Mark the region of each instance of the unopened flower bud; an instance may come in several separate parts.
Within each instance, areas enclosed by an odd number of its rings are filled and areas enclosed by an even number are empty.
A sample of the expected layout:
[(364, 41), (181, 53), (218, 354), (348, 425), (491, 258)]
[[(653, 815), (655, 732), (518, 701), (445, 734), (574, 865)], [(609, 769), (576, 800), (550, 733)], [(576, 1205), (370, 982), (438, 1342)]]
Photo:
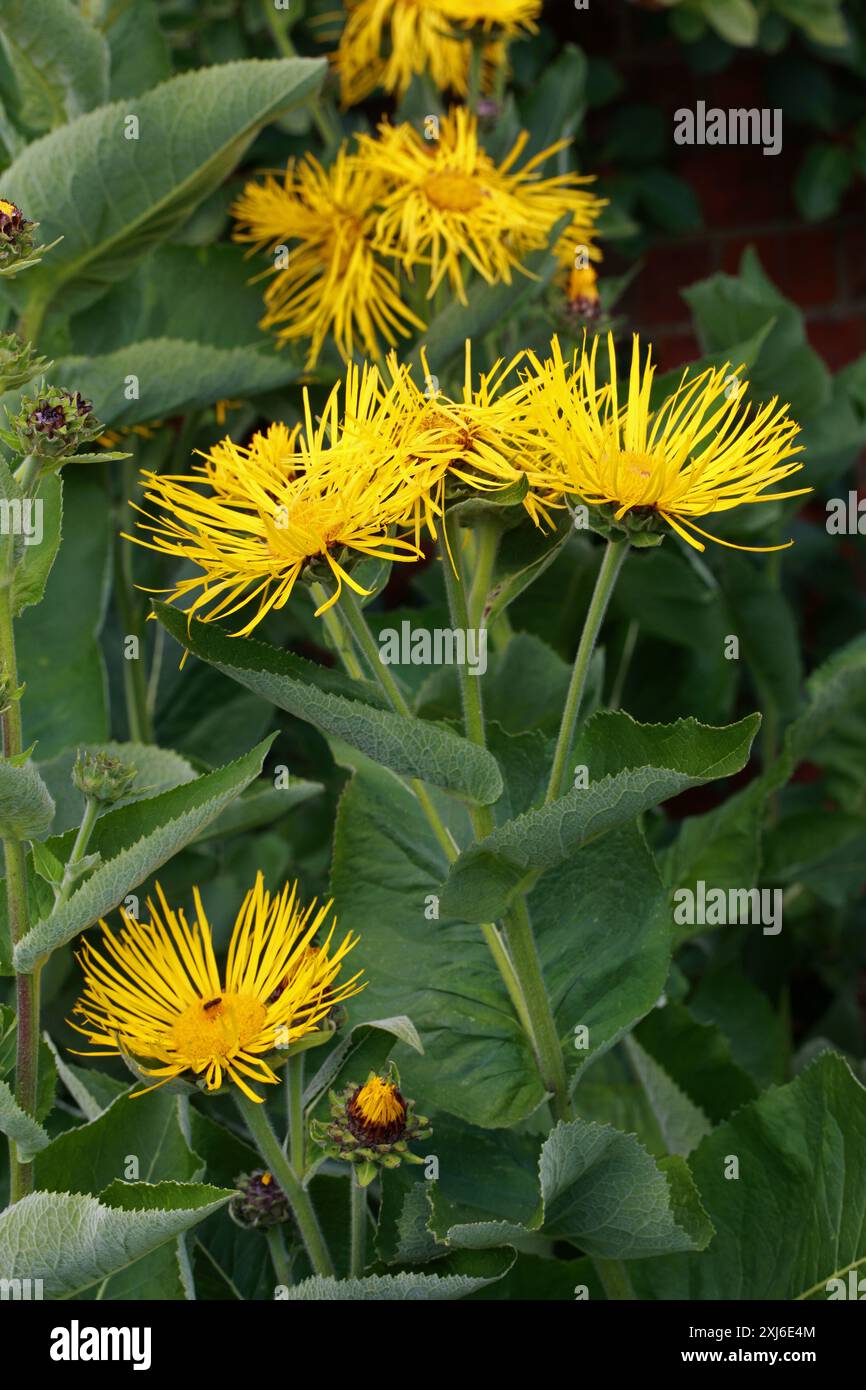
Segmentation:
[(137, 769), (124, 763), (118, 758), (102, 753), (93, 754), (86, 751), (79, 753), (72, 772), (73, 783), (87, 798), (105, 805), (113, 804), (129, 795), (138, 775)]

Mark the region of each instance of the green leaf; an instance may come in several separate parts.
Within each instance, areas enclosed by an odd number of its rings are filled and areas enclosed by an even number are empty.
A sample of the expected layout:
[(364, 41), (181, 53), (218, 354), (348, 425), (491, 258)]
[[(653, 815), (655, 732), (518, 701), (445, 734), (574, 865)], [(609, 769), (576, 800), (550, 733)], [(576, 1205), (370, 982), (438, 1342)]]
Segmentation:
[(513, 1256), (491, 1260), (465, 1262), (467, 1268), (478, 1272), (429, 1274), (418, 1272), (376, 1275), (340, 1280), (315, 1276), (287, 1289), (285, 1298), (290, 1301), (360, 1301), (449, 1300), (458, 1299), (488, 1286), (503, 1277), (513, 1262)]
[(834, 216), (838, 211), (844, 195), (851, 184), (854, 176), (854, 162), (850, 151), (841, 146), (817, 141), (810, 146), (794, 180), (794, 193), (797, 206), (803, 217), (808, 221), (815, 221)]
[(450, 871), (442, 896), (443, 911), (468, 921), (489, 921), (501, 916), (515, 895), (539, 874), (572, 857), (583, 844), (685, 789), (737, 772), (744, 766), (760, 719), (756, 714), (728, 727), (712, 728), (689, 718), (670, 725), (640, 725), (623, 712), (602, 711), (590, 718), (573, 753), (574, 765), (588, 768), (588, 786), (576, 788), (555, 801), (512, 820), (461, 854)]
[[(281, 113), (312, 96), (326, 69), (324, 61), (295, 58), (228, 63), (178, 75), (136, 99), (131, 112), (127, 101), (117, 102), (85, 115), (29, 146), (4, 174), (4, 192), (41, 224), (40, 235), (47, 242), (64, 237), (51, 256), (10, 287), (10, 295), (44, 306), (61, 300), (65, 312), (74, 312), (99, 297), (114, 282), (124, 277), (153, 246), (166, 239), (235, 167), (259, 130)], [(138, 119), (137, 135), (126, 119), (131, 115)]]
[[(828, 1297), (827, 1283), (866, 1263), (866, 1092), (840, 1056), (826, 1052), (789, 1085), (770, 1090), (715, 1130), (689, 1158), (704, 1206), (718, 1233), (705, 1253), (661, 1260), (634, 1270), (637, 1297), (694, 1300), (783, 1300)], [(732, 1158), (738, 1161), (738, 1177), (732, 1177)]]
[(440, 725), (398, 715), (381, 707), (383, 702), (367, 684), (357, 683), (337, 672), (326, 670), (290, 653), (247, 638), (233, 637), (214, 625), (187, 619), (185, 614), (163, 604), (154, 604), (154, 612), (172, 635), (191, 652), (268, 701), (351, 745), (397, 773), (422, 779), (485, 805), (497, 800), (502, 790), (501, 774), (492, 755)]
[(803, 29), (807, 36), (817, 43), (835, 47), (845, 45), (849, 40), (849, 33), (839, 0), (774, 0), (775, 9), (786, 18)]
[(228, 1202), (233, 1192), (205, 1185), (165, 1182), (154, 1185), (114, 1183), (97, 1199), (91, 1196), (40, 1192), (30, 1194), (0, 1214), (0, 1266), (6, 1279), (22, 1278), (41, 1279), (48, 1298), (70, 1298), (127, 1266), (201, 1221)]
[(709, 23), (727, 41), (738, 46), (753, 46), (757, 43), (760, 17), (752, 0), (704, 0), (702, 11)]
[(542, 1145), (538, 1166), (537, 1208), (533, 1217), (518, 1224), (507, 1221), (466, 1221), (467, 1209), (449, 1206), (435, 1192), (431, 1228), (438, 1239), (450, 1246), (479, 1249), (505, 1244), (528, 1233), (537, 1232), (555, 1240), (568, 1240), (595, 1258), (644, 1259), (664, 1252), (703, 1250), (713, 1235), (685, 1161), (679, 1155), (656, 1163), (634, 1136), (626, 1136), (608, 1126), (580, 1120), (558, 1123)]
[(25, 1162), (49, 1143), (49, 1136), (39, 1123), (19, 1107), (9, 1086), (5, 1081), (0, 1080), (0, 1132), (15, 1141), (20, 1159)]
[[(662, 1145), (662, 1153), (687, 1156), (710, 1130), (710, 1122), (705, 1114), (684, 1092), (665, 1068), (645, 1050), (632, 1034), (623, 1039), (622, 1048), (640, 1085), (644, 1102), (656, 1126)], [(579, 1092), (578, 1105), (583, 1109), (583, 1086)], [(616, 1127), (632, 1129), (630, 1124)], [(591, 1073), (589, 1080), (591, 1085), (594, 1078)]]
[(84, 808), (84, 797), (71, 780), (72, 769), (80, 752), (106, 755), (136, 769), (137, 775), (129, 795), (115, 804), (116, 808), (194, 780), (197, 774), (187, 759), (170, 749), (130, 742), (108, 742), (96, 744), (81, 744), (60, 754), (48, 762), (38, 764), (39, 771), (55, 802), (54, 835), (59, 835), (80, 824)]
[(97, 636), (103, 621), (108, 573), (111, 521), (104, 490), (91, 478), (80, 475), (64, 479), (64, 537), (39, 607), (26, 610), (15, 628), (19, 676), (26, 685), (24, 718), (28, 740), (38, 741), (40, 759), (50, 758), (73, 743), (97, 743), (108, 738), (106, 671)]
[(226, 348), (170, 337), (145, 339), (100, 356), (65, 357), (58, 360), (53, 369), (55, 377), (73, 387), (93, 402), (95, 412), (104, 423), (117, 429), (203, 408), (230, 396), (251, 396), (284, 386), (297, 378), (299, 368), (289, 355), (251, 346)]
[(661, 1065), (686, 1095), (715, 1123), (758, 1096), (757, 1086), (744, 1070), (735, 1063), (729, 1042), (716, 1026), (696, 1019), (684, 1004), (669, 1001), (664, 1007), (652, 1011), (639, 1025), (634, 1035), (639, 1045)]
[[(190, 1181), (199, 1177), (202, 1161), (189, 1147), (179, 1126), (177, 1098), (161, 1089), (147, 1094), (122, 1094), (89, 1121), (59, 1135), (39, 1153), (35, 1172), (37, 1189), (61, 1193), (72, 1191), (97, 1196), (115, 1180), (133, 1179), (149, 1183), (165, 1180)], [(130, 1170), (130, 1159), (136, 1165), (135, 1175)]]
[[(421, 348), (426, 346), (426, 356), (430, 372), (438, 376), (457, 353), (462, 353), (467, 339), (477, 340), (507, 317), (511, 317), (541, 294), (556, 272), (557, 260), (548, 249), (531, 252), (524, 260), (526, 274), (516, 271), (511, 284), (500, 283), (491, 285), (479, 279), (467, 291), (468, 304), (462, 305), (455, 299), (434, 319), (413, 350), (403, 359), (414, 368), (417, 376), (422, 371)], [(569, 220), (563, 217), (553, 230), (550, 242), (552, 246)]]
[(135, 0), (123, 6), (114, 6), (109, 12), (106, 34), (111, 56), (109, 98), (113, 100), (138, 96), (171, 75), (171, 51), (167, 40), (160, 30), (158, 10), (154, 0)]
[(0, 759), (0, 836), (7, 839), (21, 840), (40, 839), (48, 833), (54, 816), (54, 803), (41, 777), (33, 764), (29, 762), (19, 767), (4, 759)]
[(31, 544), (24, 543), (21, 561), (14, 574), (12, 589), (13, 614), (17, 617), (27, 607), (39, 603), (43, 597), (48, 579), (60, 546), (62, 517), (62, 484), (60, 475), (48, 475), (41, 480), (33, 504), (39, 508), (38, 540)]
[(108, 47), (105, 40), (69, 0), (41, 0), (37, 7), (28, 0), (4, 0), (0, 40), (16, 75), (23, 100), (20, 113), (23, 123), (41, 130), (63, 125), (65, 121), (102, 104), (108, 96)]
[[(267, 739), (241, 759), (192, 782), (104, 815), (97, 823), (88, 849), (102, 855), (102, 863), (72, 894), (67, 902), (36, 923), (17, 945), (13, 957), (17, 970), (29, 972), (46, 956), (113, 909), (130, 892), (182, 848), (258, 775), (272, 739)], [(71, 831), (64, 841), (54, 841), (50, 847), (61, 854), (71, 846)]]

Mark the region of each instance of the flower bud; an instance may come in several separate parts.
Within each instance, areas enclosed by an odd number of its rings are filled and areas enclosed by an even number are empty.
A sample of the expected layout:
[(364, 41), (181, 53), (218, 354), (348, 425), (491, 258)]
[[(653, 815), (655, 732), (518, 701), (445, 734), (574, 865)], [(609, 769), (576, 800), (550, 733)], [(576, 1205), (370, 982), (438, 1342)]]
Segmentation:
[(399, 1088), (399, 1077), (393, 1063), (386, 1077), (371, 1071), (363, 1086), (351, 1085), (340, 1094), (330, 1093), (331, 1123), (313, 1121), (310, 1134), (329, 1157), (353, 1163), (359, 1184), (365, 1186), (374, 1178), (379, 1167), (396, 1168), (403, 1162), (419, 1163), (424, 1161), (408, 1151), (408, 1142), (431, 1135), (427, 1119), (414, 1113), (414, 1101), (403, 1096)]
[(9, 418), (12, 438), (19, 451), (42, 459), (58, 461), (72, 455), (79, 446), (98, 437), (105, 428), (92, 411), (91, 403), (83, 398), (80, 393), (54, 387), (43, 387), (37, 397), (22, 397), (20, 410)]
[(104, 805), (110, 805), (129, 795), (138, 775), (136, 767), (125, 764), (118, 758), (102, 753), (85, 752), (79, 753), (72, 771), (72, 779), (75, 786), (89, 799)]
[(13, 331), (0, 333), (0, 392), (11, 390), (24, 385), (50, 365), (48, 360), (37, 355), (30, 344), (22, 342)]
[(291, 1211), (287, 1198), (270, 1172), (258, 1169), (249, 1174), (241, 1174), (234, 1180), (238, 1192), (229, 1205), (229, 1214), (237, 1224), (246, 1228), (268, 1229), (291, 1219)]
[(0, 198), (0, 266), (26, 258), (33, 250), (33, 232), (37, 224), (26, 218), (19, 208), (9, 200)]

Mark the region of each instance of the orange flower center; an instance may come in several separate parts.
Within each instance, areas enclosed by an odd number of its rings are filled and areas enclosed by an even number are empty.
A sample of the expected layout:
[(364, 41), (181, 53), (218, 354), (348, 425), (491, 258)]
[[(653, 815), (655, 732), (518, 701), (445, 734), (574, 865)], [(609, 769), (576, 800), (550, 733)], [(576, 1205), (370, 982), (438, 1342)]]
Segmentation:
[(266, 1006), (254, 996), (227, 993), (210, 999), (196, 1001), (179, 1016), (171, 1030), (172, 1039), (178, 1057), (200, 1065), (214, 1059), (229, 1059), (253, 1043), (262, 1030), (267, 1014)]
[(468, 213), (472, 211), (484, 201), (485, 195), (472, 178), (458, 172), (443, 171), (430, 174), (425, 180), (423, 186), (426, 197), (433, 205), (443, 211)]

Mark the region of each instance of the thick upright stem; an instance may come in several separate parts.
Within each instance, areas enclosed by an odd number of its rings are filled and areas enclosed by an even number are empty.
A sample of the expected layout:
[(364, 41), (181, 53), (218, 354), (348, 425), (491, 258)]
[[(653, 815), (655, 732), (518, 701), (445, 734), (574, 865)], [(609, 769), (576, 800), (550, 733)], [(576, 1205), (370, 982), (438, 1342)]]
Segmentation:
[(236, 1102), (262, 1159), (279, 1184), (289, 1203), (315, 1273), (327, 1277), (334, 1277), (335, 1271), (309, 1193), (299, 1180), (282, 1149), (270, 1123), (263, 1103), (255, 1103), (238, 1091)]
[(532, 1025), (531, 1036), (542, 1081), (552, 1097), (551, 1104), (556, 1120), (566, 1120), (572, 1117), (563, 1052), (557, 1032), (555, 1021), (525, 900), (518, 897), (505, 918), (508, 945), (515, 968), (521, 983)]
[(350, 1274), (354, 1277), (361, 1277), (365, 1266), (367, 1211), (366, 1189), (361, 1187), (358, 1181), (356, 1172), (353, 1170), (350, 1176), (351, 1206), (350, 1227), (351, 1241)]
[[(35, 1113), (38, 1081), (39, 1003), (39, 972), (38, 967), (32, 974), (16, 974), (16, 1070), (15, 1097), (20, 1108), (31, 1116)], [(0, 579), (0, 676), (3, 682), (6, 707), (2, 714), (3, 753), (8, 760), (22, 753), (22, 728), (13, 624), (12, 595), (14, 564), (10, 544), (9, 560)], [(8, 838), (3, 841), (6, 877), (7, 909), (11, 940), (13, 948), (29, 930), (29, 897), (25, 845), (18, 839)], [(10, 1201), (15, 1202), (33, 1190), (33, 1163), (20, 1161), (16, 1143), (10, 1139)]]
[(617, 578), (629, 548), (628, 540), (616, 541), (610, 540), (607, 545), (585, 621), (574, 663), (570, 684), (564, 708), (545, 801), (553, 801), (564, 793), (568, 775), (568, 761), (595, 643)]
[(306, 1168), (306, 1133), (304, 1119), (303, 1095), (304, 1087), (304, 1052), (299, 1052), (288, 1056), (286, 1064), (286, 1096), (288, 1116), (288, 1138), (289, 1158), (293, 1169), (299, 1179), (303, 1180)]

